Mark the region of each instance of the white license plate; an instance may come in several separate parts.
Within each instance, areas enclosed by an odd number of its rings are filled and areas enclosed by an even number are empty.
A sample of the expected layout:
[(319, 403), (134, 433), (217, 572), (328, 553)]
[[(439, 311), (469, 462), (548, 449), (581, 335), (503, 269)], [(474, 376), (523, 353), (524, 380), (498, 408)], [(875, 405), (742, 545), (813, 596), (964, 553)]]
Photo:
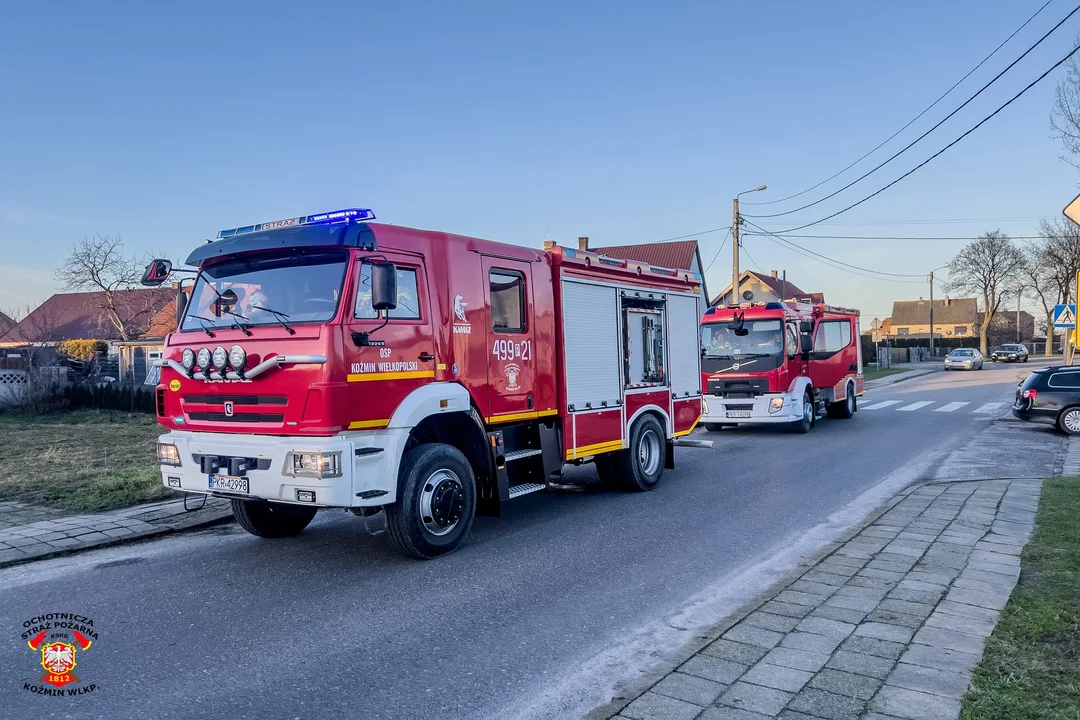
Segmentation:
[(726, 411), (726, 418), (751, 418), (751, 411)]
[(210, 490), (216, 490), (228, 492), (249, 494), (249, 478), (215, 475), (210, 475), (208, 486)]

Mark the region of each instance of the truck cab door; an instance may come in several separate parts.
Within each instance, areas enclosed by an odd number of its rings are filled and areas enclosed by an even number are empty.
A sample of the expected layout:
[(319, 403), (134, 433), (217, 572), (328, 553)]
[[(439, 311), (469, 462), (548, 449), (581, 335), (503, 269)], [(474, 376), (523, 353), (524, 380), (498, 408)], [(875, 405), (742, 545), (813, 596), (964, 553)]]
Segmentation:
[[(344, 344), (349, 392), (349, 406), (354, 411), (348, 429), (375, 429), (387, 426), (394, 411), (405, 397), (416, 388), (433, 381), (435, 373), (435, 355), (432, 332), (430, 305), (424, 263), (420, 257), (402, 253), (380, 252), (381, 256), (397, 266), (397, 307), (389, 311), (385, 326), (380, 328), (384, 320), (371, 307), (371, 283), (370, 264), (361, 257), (356, 269), (353, 296), (346, 315)], [(363, 346), (357, 344), (357, 333), (369, 333), (369, 345)]]
[(535, 416), (537, 409), (534, 383), (535, 379), (535, 364), (533, 298), (530, 263), (500, 258), (484, 256), (481, 264), (486, 285), (485, 298), (487, 310), (488, 396), (489, 422), (520, 420)]

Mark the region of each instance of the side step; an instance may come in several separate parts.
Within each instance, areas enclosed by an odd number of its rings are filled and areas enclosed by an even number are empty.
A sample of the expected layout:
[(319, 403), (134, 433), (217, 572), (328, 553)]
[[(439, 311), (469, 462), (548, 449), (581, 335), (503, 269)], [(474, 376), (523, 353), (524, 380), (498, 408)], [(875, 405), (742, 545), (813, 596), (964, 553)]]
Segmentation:
[(527, 448), (525, 449), (512, 451), (504, 455), (504, 462), (509, 462), (517, 460), (542, 454), (544, 450), (540, 449), (535, 449)]
[(509, 488), (509, 495), (510, 499), (518, 497), (545, 489), (547, 485), (536, 483), (523, 483)]

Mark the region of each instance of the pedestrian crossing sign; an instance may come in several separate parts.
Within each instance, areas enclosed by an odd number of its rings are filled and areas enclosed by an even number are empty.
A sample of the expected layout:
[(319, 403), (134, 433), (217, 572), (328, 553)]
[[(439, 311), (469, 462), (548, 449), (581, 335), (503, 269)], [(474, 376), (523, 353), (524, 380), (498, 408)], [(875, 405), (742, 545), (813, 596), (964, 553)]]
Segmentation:
[(1053, 312), (1054, 321), (1053, 324), (1056, 328), (1076, 328), (1076, 305), (1056, 305)]

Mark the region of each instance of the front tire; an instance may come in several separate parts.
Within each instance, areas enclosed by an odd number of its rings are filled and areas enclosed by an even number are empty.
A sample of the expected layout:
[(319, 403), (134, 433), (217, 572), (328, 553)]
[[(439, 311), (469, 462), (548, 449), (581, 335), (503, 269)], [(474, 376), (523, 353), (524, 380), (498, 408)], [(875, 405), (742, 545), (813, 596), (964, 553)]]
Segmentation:
[(1080, 435), (1080, 406), (1074, 406), (1065, 409), (1060, 415), (1057, 422), (1058, 429), (1069, 435)]
[(317, 508), (265, 501), (233, 499), (231, 503), (233, 513), (239, 525), (250, 534), (264, 538), (278, 538), (295, 536), (305, 529), (317, 513)]
[(477, 493), (473, 470), (464, 455), (455, 447), (440, 443), (429, 443), (416, 446), (404, 456), (399, 472), (397, 502), (386, 507), (386, 515), (388, 535), (396, 548), (404, 554), (421, 559), (430, 559), (451, 552), (459, 547), (469, 532), (475, 516)]
[(801, 420), (795, 421), (791, 427), (792, 431), (798, 434), (808, 434), (813, 423), (814, 413), (814, 407), (812, 397), (808, 391), (803, 398), (803, 411)]
[(640, 492), (652, 490), (657, 484), (663, 472), (666, 456), (666, 439), (664, 429), (654, 415), (643, 415), (631, 428), (629, 448), (612, 454), (615, 473), (623, 489)]

